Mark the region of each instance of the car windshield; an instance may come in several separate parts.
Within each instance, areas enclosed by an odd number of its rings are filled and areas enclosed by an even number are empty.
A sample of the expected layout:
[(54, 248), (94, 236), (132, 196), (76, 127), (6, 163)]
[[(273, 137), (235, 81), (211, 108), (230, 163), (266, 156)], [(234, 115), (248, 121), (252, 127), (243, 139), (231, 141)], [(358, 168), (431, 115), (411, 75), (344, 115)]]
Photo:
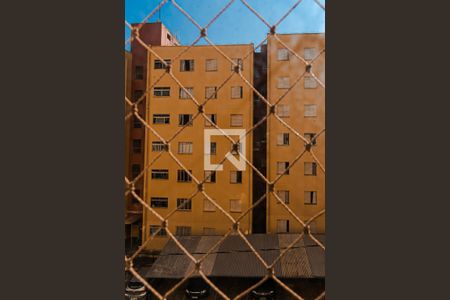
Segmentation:
[(191, 291), (198, 291), (205, 290), (207, 287), (207, 285), (205, 281), (201, 278), (193, 278), (191, 279), (190, 279), (188, 284), (187, 289)]

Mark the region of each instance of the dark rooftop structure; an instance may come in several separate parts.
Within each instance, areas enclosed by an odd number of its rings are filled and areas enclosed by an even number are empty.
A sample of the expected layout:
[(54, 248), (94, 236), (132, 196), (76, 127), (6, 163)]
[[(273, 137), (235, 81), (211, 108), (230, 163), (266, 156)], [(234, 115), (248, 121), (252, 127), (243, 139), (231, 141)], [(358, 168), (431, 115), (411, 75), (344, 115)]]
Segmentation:
[[(237, 235), (230, 235), (203, 261), (202, 268), (207, 277), (259, 278), (265, 276), (267, 272), (262, 264), (241, 237)], [(275, 265), (275, 275), (279, 278), (298, 278), (309, 279), (325, 277), (325, 251), (308, 236), (303, 236)], [(170, 240), (149, 270), (143, 274), (146, 278), (177, 279), (187, 276), (194, 269), (194, 264), (174, 242)], [(278, 256), (281, 252), (299, 236), (298, 234), (253, 234), (245, 236), (269, 266)], [(184, 247), (197, 259), (201, 257), (223, 237), (220, 236), (181, 236), (177, 238)], [(325, 246), (325, 235), (314, 235)]]

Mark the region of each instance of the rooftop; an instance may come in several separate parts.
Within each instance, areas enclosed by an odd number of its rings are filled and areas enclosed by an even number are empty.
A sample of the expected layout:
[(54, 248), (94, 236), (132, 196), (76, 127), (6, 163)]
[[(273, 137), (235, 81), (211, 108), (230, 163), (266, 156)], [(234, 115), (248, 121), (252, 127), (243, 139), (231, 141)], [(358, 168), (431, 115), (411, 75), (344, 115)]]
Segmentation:
[[(202, 269), (207, 277), (238, 277), (253, 278), (266, 276), (267, 272), (262, 264), (241, 237), (237, 235), (230, 235), (202, 262)], [(280, 278), (325, 278), (325, 251), (318, 246), (310, 237), (304, 235), (275, 265), (275, 275)], [(194, 267), (193, 263), (173, 241), (169, 240), (158, 258), (145, 275), (146, 278), (182, 278), (188, 275)], [(246, 237), (269, 266), (288, 245), (298, 238), (298, 234), (253, 234)], [(220, 236), (181, 236), (177, 238), (184, 247), (197, 259), (201, 257), (223, 237)], [(325, 244), (325, 235), (314, 235), (321, 243)]]

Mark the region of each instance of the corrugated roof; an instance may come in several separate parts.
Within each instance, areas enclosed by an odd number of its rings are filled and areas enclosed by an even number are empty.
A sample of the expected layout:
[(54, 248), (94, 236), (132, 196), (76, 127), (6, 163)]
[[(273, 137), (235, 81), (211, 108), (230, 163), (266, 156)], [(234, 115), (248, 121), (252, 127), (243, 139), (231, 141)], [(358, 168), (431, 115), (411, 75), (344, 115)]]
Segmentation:
[[(231, 235), (224, 240), (222, 244), (211, 253), (202, 264), (202, 268), (207, 276), (222, 277), (263, 277), (267, 272), (264, 266), (239, 235)], [(275, 275), (281, 278), (308, 278), (325, 276), (325, 252), (310, 238), (306, 236), (296, 243), (292, 249), (288, 250), (275, 266)], [(194, 267), (193, 263), (178, 247), (171, 239), (146, 275), (147, 278), (184, 278)], [(298, 238), (298, 234), (255, 234), (245, 236), (268, 265), (272, 263), (288, 245)], [(184, 236), (178, 238), (181, 244), (197, 259), (201, 257), (216, 243), (220, 240), (221, 236)], [(322, 235), (315, 235), (317, 239), (324, 244), (326, 238)]]

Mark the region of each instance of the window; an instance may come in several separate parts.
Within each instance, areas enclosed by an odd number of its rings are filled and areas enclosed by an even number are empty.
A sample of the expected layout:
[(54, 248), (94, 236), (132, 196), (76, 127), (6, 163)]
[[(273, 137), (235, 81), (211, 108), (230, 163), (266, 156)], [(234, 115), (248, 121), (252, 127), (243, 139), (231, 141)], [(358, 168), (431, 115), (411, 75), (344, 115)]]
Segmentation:
[(288, 233), (289, 231), (289, 220), (277, 220), (277, 233)]
[(141, 153), (141, 140), (139, 139), (133, 139), (132, 144), (133, 149), (133, 153)]
[(230, 171), (230, 183), (242, 183), (242, 171)]
[(165, 146), (163, 142), (159, 141), (156, 141), (152, 142), (152, 152), (162, 152), (167, 150), (167, 146), (166, 145)]
[(304, 105), (304, 116), (307, 117), (316, 117), (317, 115), (317, 106), (314, 104), (308, 104)]
[(279, 133), (277, 136), (277, 145), (289, 145), (289, 133)]
[[(285, 204), (289, 204), (289, 191), (287, 190), (279, 190), (277, 191), (277, 195)], [(277, 203), (279, 203), (278, 200)]]
[(317, 142), (317, 139), (314, 139), (313, 141), (313, 139), (315, 135), (315, 133), (305, 133), (304, 136), (307, 140), (311, 142), (312, 140), (312, 145), (315, 146)]
[(214, 124), (218, 125), (217, 124), (217, 115), (215, 114), (207, 114), (207, 117), (213, 122), (211, 122), (206, 119), (205, 120), (205, 126), (207, 127), (211, 127), (213, 123)]
[(304, 88), (307, 89), (312, 89), (317, 88), (317, 81), (311, 76), (305, 76), (304, 79)]
[(133, 95), (133, 99), (135, 102), (139, 100), (142, 96), (143, 95), (143, 91), (141, 90), (134, 90)]
[(213, 203), (209, 200), (205, 198), (204, 201), (204, 211), (216, 211), (216, 208)]
[(316, 53), (316, 48), (304, 48), (304, 59), (307, 61), (309, 61), (315, 58), (317, 54)]
[(189, 96), (188, 91), (192, 96), (193, 94), (193, 87), (187, 87), (184, 89), (180, 88), (179, 91), (179, 98), (182, 99), (191, 99), (191, 96)]
[[(191, 175), (190, 177), (189, 173), (184, 170), (178, 170), (177, 173), (177, 181), (180, 182), (191, 182), (192, 180)], [(189, 171), (192, 175), (192, 170), (190, 170)]]
[(289, 167), (289, 162), (277, 162), (277, 173), (278, 175), (283, 174), (287, 175), (289, 174), (289, 170), (285, 173), (284, 174), (285, 170)]
[(290, 115), (290, 106), (286, 104), (280, 104), (276, 105), (276, 112), (278, 116), (283, 118), (284, 117), (289, 117)]
[(142, 125), (140, 120), (134, 115), (133, 116), (133, 128), (142, 128)]
[[(165, 66), (161, 60), (155, 60), (154, 63), (154, 69), (165, 69), (166, 66)], [(171, 64), (171, 60), (169, 59), (164, 59), (164, 62), (167, 64)]]
[(217, 147), (216, 142), (211, 142), (210, 147), (210, 153), (211, 155), (215, 155), (216, 153), (216, 149)]
[(243, 115), (241, 114), (231, 114), (231, 117), (230, 126), (235, 127), (239, 127), (243, 126)]
[(285, 61), (289, 60), (289, 53), (288, 49), (283, 48), (279, 48), (281, 49), (278, 49), (277, 54), (277, 60), (280, 61)]
[(154, 114), (153, 117), (153, 124), (169, 124), (170, 122), (170, 115), (168, 114)]
[(241, 200), (237, 199), (234, 199), (230, 200), (230, 212), (241, 212)]
[(168, 40), (171, 41), (172, 39), (172, 37), (168, 32), (167, 35), (166, 35)]
[(168, 198), (166, 197), (151, 197), (151, 203), (150, 203), (152, 208), (168, 208)]
[[(162, 226), (154, 225), (150, 225), (150, 235), (155, 235), (155, 233), (158, 238), (159, 237), (162, 236), (166, 236), (167, 234), (165, 228), (162, 228), (161, 227)], [(156, 233), (160, 228), (161, 228), (161, 229), (157, 234)]]
[(192, 208), (192, 204), (191, 199), (185, 198), (177, 198), (177, 210), (184, 211), (190, 211)]
[(208, 99), (217, 99), (217, 87), (206, 87), (205, 90), (205, 98)]
[(317, 175), (317, 164), (314, 162), (305, 162), (304, 165), (304, 175), (308, 175), (315, 176)]
[(179, 142), (178, 145), (178, 153), (181, 154), (192, 154), (192, 142)]
[(215, 228), (204, 227), (203, 230), (203, 235), (216, 235), (216, 233)]
[(187, 226), (176, 226), (176, 231), (175, 235), (178, 236), (187, 236), (191, 235), (191, 227)]
[(288, 89), (290, 86), (290, 78), (288, 77), (278, 77), (277, 82), (277, 88), (280, 89)]
[(165, 180), (169, 179), (169, 173), (167, 169), (152, 169), (151, 172), (151, 179), (156, 179)]
[(179, 125), (182, 126), (192, 126), (192, 114), (180, 114), (179, 117)]
[(180, 71), (194, 71), (194, 60), (190, 59), (191, 60), (180, 60)]
[(144, 78), (144, 70), (143, 66), (135, 66), (135, 80), (143, 80)]
[(217, 63), (217, 59), (206, 59), (206, 71), (217, 71), (218, 67)]
[(238, 65), (241, 71), (243, 70), (243, 60), (240, 58), (233, 58), (232, 61), (233, 59), (233, 64), (231, 66), (231, 70), (234, 71), (235, 65)]
[(231, 98), (234, 99), (241, 99), (243, 96), (243, 87), (241, 86), (235, 86), (231, 87)]
[(204, 175), (205, 177), (205, 182), (208, 183), (215, 183), (216, 181), (216, 171), (205, 171)]
[(132, 178), (135, 178), (140, 174), (141, 170), (141, 166), (138, 164), (132, 164)]
[(170, 87), (154, 87), (154, 96), (157, 97), (166, 97), (170, 96)]
[(317, 204), (317, 192), (315, 191), (305, 191), (304, 194), (304, 204), (313, 204), (313, 205)]

